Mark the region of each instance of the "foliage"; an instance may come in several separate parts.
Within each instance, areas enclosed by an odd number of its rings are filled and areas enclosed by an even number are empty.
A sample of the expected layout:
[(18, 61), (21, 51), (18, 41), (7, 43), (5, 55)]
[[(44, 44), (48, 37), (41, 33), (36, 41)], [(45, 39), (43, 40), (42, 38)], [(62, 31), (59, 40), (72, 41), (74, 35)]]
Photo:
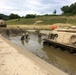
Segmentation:
[(35, 18), (37, 16), (32, 14), (28, 14), (24, 17), (27, 18)]
[(9, 16), (9, 19), (15, 19), (20, 18), (20, 16), (16, 14), (11, 13)]
[(13, 19), (17, 19), (21, 17), (20, 16), (16, 14), (12, 14), (14, 13), (10, 14), (9, 16), (2, 14), (0, 14), (0, 19), (7, 20)]
[(7, 20), (10, 18), (6, 15), (2, 14), (0, 14), (0, 19)]
[[(27, 19), (23, 18), (17, 19), (8, 20), (5, 22), (9, 25), (35, 25), (33, 24), (38, 25), (51, 25), (57, 23), (62, 23), (66, 24), (66, 23), (70, 24), (74, 24), (75, 26), (76, 22), (76, 16), (40, 16), (39, 18), (39, 16), (35, 18), (29, 18)], [(38, 21), (42, 21), (43, 22), (35, 23)]]
[(61, 9), (63, 13), (63, 14), (67, 14), (68, 16), (68, 14), (72, 15), (76, 15), (76, 3), (73, 3), (75, 4), (71, 4), (70, 6), (63, 6)]
[(53, 15), (56, 15), (57, 11), (55, 9), (53, 12)]

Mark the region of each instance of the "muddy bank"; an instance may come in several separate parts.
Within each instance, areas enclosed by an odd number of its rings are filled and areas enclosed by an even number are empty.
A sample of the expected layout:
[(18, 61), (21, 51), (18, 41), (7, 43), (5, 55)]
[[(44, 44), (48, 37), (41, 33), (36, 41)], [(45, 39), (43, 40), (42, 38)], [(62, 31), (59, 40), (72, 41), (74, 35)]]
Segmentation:
[[(28, 31), (25, 29), (13, 28), (9, 28), (9, 33), (12, 34), (17, 34)], [(0, 33), (4, 34), (5, 32), (6, 34), (6, 30), (8, 29), (0, 29)]]
[[(33, 32), (38, 33), (39, 33), (40, 29), (35, 29), (33, 30), (29, 29), (31, 30), (24, 28), (9, 28), (9, 33), (10, 35), (15, 34), (19, 34), (29, 32), (35, 33)], [(6, 34), (7, 29), (0, 29), (0, 33), (3, 35), (7, 35)]]

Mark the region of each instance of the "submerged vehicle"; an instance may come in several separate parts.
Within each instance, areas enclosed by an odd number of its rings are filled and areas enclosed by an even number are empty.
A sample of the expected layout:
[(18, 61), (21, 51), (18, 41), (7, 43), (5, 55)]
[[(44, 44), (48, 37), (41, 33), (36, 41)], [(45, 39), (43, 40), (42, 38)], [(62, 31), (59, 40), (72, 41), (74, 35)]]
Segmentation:
[(44, 44), (46, 44), (54, 46), (55, 48), (59, 48), (63, 50), (67, 50), (72, 53), (76, 53), (76, 29), (70, 28), (68, 29), (56, 29), (51, 31), (48, 36), (44, 41)]

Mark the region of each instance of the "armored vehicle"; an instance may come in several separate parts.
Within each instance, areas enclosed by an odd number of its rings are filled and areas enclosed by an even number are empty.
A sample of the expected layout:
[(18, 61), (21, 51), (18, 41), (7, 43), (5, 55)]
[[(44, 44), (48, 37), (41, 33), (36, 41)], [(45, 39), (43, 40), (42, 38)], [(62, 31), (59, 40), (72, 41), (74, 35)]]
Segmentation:
[(46, 44), (54, 46), (55, 48), (59, 48), (63, 50), (67, 50), (72, 53), (76, 52), (76, 29), (70, 28), (68, 29), (56, 29), (51, 31), (46, 39), (45, 38), (44, 44)]

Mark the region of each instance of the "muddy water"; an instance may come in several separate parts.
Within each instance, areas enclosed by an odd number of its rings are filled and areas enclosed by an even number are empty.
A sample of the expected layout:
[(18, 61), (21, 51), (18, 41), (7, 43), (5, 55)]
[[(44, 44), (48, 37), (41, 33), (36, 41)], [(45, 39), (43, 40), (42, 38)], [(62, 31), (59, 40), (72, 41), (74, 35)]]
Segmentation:
[(52, 64), (62, 70), (68, 73), (70, 74), (68, 75), (76, 75), (75, 71), (76, 73), (76, 55), (73, 55), (69, 53), (61, 51), (61, 50), (53, 48), (54, 47), (44, 46), (43, 43), (43, 39), (46, 37), (44, 36), (40, 37), (42, 38), (37, 38), (39, 37), (35, 34), (32, 34), (32, 32), (29, 36), (30, 38), (26, 40), (21, 41), (20, 38), (21, 40), (21, 35), (14, 36), (10, 36), (10, 40), (16, 44), (30, 51), (41, 58), (42, 59), (43, 59), (49, 63)]

